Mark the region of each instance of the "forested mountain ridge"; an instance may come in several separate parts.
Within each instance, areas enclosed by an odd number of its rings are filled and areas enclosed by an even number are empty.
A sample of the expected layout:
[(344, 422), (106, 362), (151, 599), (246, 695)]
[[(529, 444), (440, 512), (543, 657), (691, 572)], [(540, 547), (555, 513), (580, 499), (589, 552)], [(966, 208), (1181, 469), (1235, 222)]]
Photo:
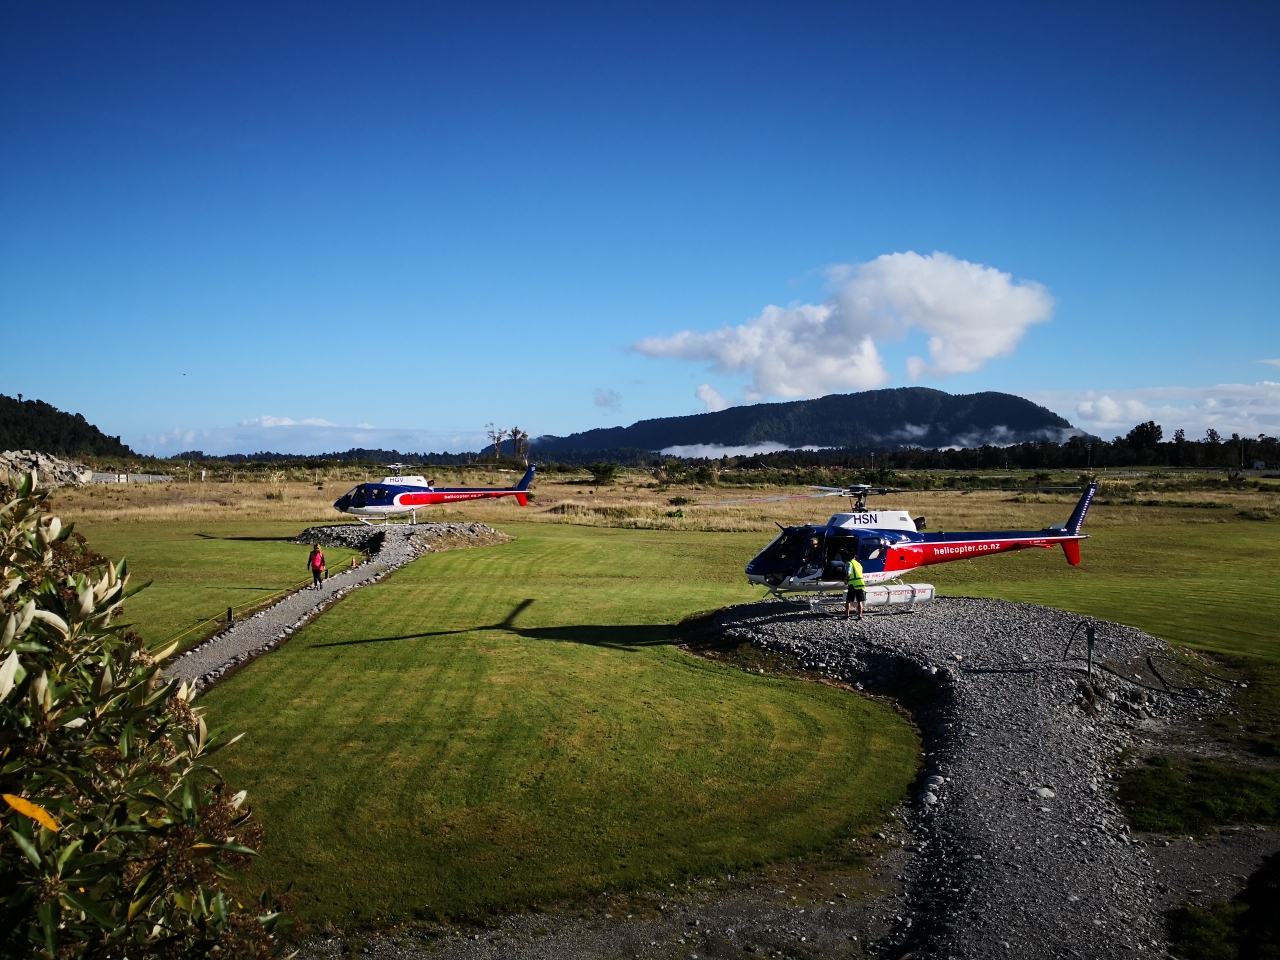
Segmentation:
[(79, 414), (66, 413), (47, 403), (37, 400), (21, 400), (0, 394), (0, 450), (30, 450), (48, 454), (67, 456), (134, 456), (133, 451), (117, 437), (112, 437), (105, 434)]
[(743, 446), (778, 443), (790, 448), (819, 447), (871, 452), (904, 448), (975, 447), (990, 443), (1003, 445), (1038, 440), (1060, 441), (1075, 431), (1071, 423), (1048, 409), (1011, 394), (995, 392), (955, 395), (923, 386), (828, 395), (817, 399), (733, 407), (718, 412), (640, 421), (627, 427), (601, 428), (563, 437), (541, 436), (531, 443), (535, 453), (546, 454), (572, 450), (579, 451), (630, 448), (655, 451), (692, 445)]

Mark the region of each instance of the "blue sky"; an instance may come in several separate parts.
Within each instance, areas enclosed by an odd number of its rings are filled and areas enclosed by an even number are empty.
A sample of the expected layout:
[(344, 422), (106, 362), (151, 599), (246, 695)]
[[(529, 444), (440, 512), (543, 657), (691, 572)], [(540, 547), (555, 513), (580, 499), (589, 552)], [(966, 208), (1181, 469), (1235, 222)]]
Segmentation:
[(1018, 392), (1105, 436), (1153, 415), (1169, 428), (1280, 432), (1280, 111), (1280, 9), (1273, 4), (560, 5), (4, 4), (0, 8), (0, 328), (11, 345), (0, 387), (76, 411), (144, 452), (344, 449), (356, 443), (414, 449), (474, 449), (487, 421), (555, 434), (718, 406), (882, 385)]

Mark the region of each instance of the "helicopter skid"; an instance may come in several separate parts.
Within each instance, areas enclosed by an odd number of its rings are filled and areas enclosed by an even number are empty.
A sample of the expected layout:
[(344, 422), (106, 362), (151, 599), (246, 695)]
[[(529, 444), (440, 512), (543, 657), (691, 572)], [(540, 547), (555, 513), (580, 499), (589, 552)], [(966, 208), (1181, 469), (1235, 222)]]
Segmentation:
[[(913, 584), (896, 583), (866, 587), (865, 607), (901, 606), (908, 611), (921, 604), (932, 601), (937, 597), (934, 585), (921, 583)], [(816, 610), (818, 605), (830, 594), (837, 602), (841, 601), (846, 589), (844, 584), (819, 583), (802, 589), (771, 588), (770, 592), (780, 599), (795, 599), (808, 604), (811, 610)]]

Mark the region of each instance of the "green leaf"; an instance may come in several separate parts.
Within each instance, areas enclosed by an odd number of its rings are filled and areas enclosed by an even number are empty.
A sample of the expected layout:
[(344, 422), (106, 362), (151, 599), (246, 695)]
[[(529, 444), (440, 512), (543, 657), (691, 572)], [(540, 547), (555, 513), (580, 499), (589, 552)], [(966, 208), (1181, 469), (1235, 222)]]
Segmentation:
[(150, 580), (135, 587), (130, 587), (125, 590), (122, 599), (127, 599), (150, 586), (154, 581)]
[(227, 904), (222, 891), (219, 891), (214, 898), (212, 905), (212, 912), (216, 921), (220, 923), (225, 923), (228, 917)]
[(14, 645), (11, 649), (15, 651), (26, 653), (45, 653), (50, 652), (50, 648), (36, 641), (26, 641)]
[(107, 697), (114, 688), (114, 679), (110, 659), (106, 657), (101, 671), (94, 681), (92, 692), (94, 699), (101, 700)]
[(154, 898), (149, 891), (162, 877), (153, 869), (143, 877), (135, 888), (133, 899), (128, 908), (127, 919), (131, 923), (139, 913), (143, 911)]
[(77, 839), (66, 847), (57, 858), (57, 866), (59, 873), (62, 873), (67, 863), (76, 853), (83, 843), (83, 839)]
[(45, 939), (45, 944), (50, 955), (55, 957), (57, 952), (56, 933), (56, 927), (58, 916), (57, 903), (47, 903), (40, 906), (38, 912), (38, 917)]
[(81, 911), (94, 920), (105, 929), (110, 930), (117, 926), (117, 920), (104, 906), (85, 894), (65, 890), (61, 899), (72, 908)]
[(20, 665), (16, 650), (0, 666), (0, 701), (4, 700), (15, 685), (17, 671)]
[(7, 832), (11, 835), (19, 847), (31, 862), (37, 867), (41, 866), (42, 860), (38, 851), (32, 842), (21, 834), (10, 828)]
[(219, 850), (257, 856), (259, 852), (235, 842), (222, 843), (224, 844), (202, 843), (193, 844), (192, 850)]

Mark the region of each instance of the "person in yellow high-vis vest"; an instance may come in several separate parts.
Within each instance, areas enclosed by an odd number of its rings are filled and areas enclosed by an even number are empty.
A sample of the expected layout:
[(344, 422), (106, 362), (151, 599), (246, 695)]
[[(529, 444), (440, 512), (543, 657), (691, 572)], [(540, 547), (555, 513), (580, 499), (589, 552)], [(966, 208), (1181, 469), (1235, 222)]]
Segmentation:
[(850, 619), (853, 602), (857, 603), (857, 617), (860, 621), (863, 615), (866, 596), (865, 589), (866, 585), (863, 574), (863, 569), (857, 558), (853, 556), (848, 563), (848, 587), (846, 597), (846, 619)]

